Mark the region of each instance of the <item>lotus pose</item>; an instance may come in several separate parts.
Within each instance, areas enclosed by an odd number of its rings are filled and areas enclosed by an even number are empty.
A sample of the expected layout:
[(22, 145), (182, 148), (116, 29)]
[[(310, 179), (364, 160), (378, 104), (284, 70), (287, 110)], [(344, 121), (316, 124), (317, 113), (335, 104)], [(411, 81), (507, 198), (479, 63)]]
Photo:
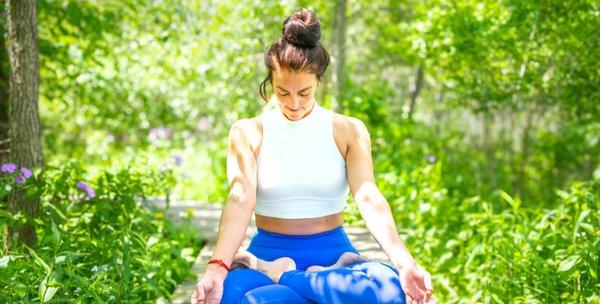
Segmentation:
[[(241, 119), (233, 123), (229, 132), (227, 166), (230, 193), (221, 215), (216, 245), (212, 258), (192, 295), (192, 303), (425, 303), (431, 298), (432, 288), (430, 274), (414, 260), (398, 234), (388, 203), (375, 184), (371, 154), (371, 142), (369, 132), (361, 120), (333, 112), (315, 101), (315, 92), (329, 63), (330, 57), (320, 42), (320, 23), (312, 11), (301, 9), (285, 19), (281, 36), (272, 45), (264, 57), (269, 76), (260, 85), (260, 95), (267, 103), (266, 84), (270, 82), (275, 93), (269, 106), (257, 117)], [(389, 258), (391, 264), (366, 260), (354, 247), (344, 230), (342, 213), (350, 191), (369, 230)], [(239, 250), (254, 212), (257, 229), (247, 249)]]

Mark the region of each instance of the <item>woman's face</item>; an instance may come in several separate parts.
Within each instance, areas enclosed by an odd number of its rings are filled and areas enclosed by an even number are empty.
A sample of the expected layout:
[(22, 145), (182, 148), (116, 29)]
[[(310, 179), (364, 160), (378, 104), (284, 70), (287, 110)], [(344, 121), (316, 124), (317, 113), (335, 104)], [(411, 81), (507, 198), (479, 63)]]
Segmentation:
[(319, 84), (315, 74), (302, 71), (289, 71), (278, 69), (273, 70), (273, 84), (275, 95), (285, 116), (290, 120), (298, 120), (302, 118), (312, 111), (315, 100), (314, 97), (316, 88)]

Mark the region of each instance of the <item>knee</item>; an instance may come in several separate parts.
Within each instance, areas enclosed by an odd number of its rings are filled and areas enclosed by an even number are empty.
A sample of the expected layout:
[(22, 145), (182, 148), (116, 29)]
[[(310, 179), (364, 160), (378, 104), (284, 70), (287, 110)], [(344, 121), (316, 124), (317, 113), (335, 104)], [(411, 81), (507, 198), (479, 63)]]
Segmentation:
[(251, 290), (264, 285), (272, 284), (272, 281), (264, 274), (255, 270), (249, 269), (238, 269), (228, 272), (228, 273), (223, 284), (223, 293), (221, 303), (225, 304), (232, 303), (239, 303), (246, 293)]
[(402, 288), (397, 269), (390, 268), (390, 266), (382, 265), (382, 269), (378, 272), (376, 272), (372, 275), (372, 279), (378, 287), (379, 302), (387, 304), (390, 303), (402, 304), (406, 303), (405, 294)]
[(370, 279), (374, 284), (377, 295), (378, 303), (406, 303), (405, 294), (402, 288), (398, 270), (394, 267), (384, 263), (376, 262), (368, 262), (361, 266), (363, 266), (362, 270), (367, 274)]

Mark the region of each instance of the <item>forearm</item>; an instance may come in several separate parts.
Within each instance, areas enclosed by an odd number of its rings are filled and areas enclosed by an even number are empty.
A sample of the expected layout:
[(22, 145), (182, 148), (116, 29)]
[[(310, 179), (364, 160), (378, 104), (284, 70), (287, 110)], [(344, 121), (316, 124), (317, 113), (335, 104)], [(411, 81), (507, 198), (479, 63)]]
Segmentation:
[(406, 267), (414, 262), (414, 259), (405, 245), (398, 233), (391, 211), (389, 204), (383, 196), (379, 195), (371, 199), (363, 199), (363, 201), (357, 203), (360, 212), (369, 230), (373, 236), (387, 255), (394, 266), (401, 268)]
[(240, 201), (230, 196), (227, 201), (221, 213), (220, 223), (215, 248), (212, 258), (222, 259), (227, 265), (231, 265), (234, 257), (245, 237), (247, 228), (251, 219), (253, 210), (252, 204), (250, 202)]

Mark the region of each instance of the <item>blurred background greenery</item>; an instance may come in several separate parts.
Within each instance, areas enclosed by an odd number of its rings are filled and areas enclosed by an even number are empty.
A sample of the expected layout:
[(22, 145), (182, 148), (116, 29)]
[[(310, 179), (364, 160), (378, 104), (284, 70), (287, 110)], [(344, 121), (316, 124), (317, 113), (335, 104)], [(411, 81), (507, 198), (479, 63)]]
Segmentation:
[[(257, 88), (267, 73), (262, 56), (281, 31), (283, 18), (301, 6), (315, 11), (322, 24), (321, 41), (333, 59), (317, 97), (319, 103), (340, 113), (362, 119), (371, 131), (376, 181), (391, 205), (397, 225), (413, 255), (433, 276), (435, 293), (440, 303), (600, 303), (599, 162), (600, 112), (598, 43), (600, 4), (594, 0), (556, 1), (511, 0), (403, 1), (134, 1), (130, 0), (72, 1), (40, 0), (39, 4), (40, 104), (45, 162), (56, 166), (76, 160), (92, 174), (134, 163), (137, 167), (172, 170), (175, 181), (169, 197), (224, 203), (228, 194), (225, 159), (228, 129), (235, 120), (260, 115), (264, 105)], [(349, 224), (364, 225), (350, 197), (345, 216)]]

